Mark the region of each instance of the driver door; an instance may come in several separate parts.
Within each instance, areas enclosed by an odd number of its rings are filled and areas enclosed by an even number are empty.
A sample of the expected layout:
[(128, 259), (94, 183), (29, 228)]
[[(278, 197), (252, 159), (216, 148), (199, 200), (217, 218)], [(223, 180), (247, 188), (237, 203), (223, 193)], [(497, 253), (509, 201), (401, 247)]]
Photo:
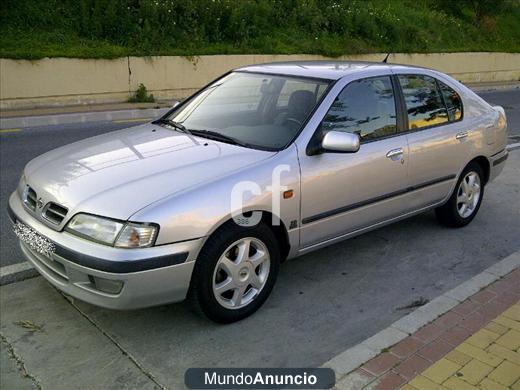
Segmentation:
[(323, 119), (319, 130), (324, 134), (330, 130), (357, 133), (360, 137), (361, 145), (359, 151), (352, 153), (338, 153), (323, 151), (311, 156), (305, 149), (298, 149), (301, 168), (301, 247), (307, 247), (348, 234), (402, 214), (407, 210), (406, 203), (401, 195), (405, 193), (408, 185), (407, 173), (408, 163), (408, 147), (406, 135), (399, 132), (402, 124), (398, 123), (397, 108), (391, 76), (380, 76), (352, 81), (339, 94)]

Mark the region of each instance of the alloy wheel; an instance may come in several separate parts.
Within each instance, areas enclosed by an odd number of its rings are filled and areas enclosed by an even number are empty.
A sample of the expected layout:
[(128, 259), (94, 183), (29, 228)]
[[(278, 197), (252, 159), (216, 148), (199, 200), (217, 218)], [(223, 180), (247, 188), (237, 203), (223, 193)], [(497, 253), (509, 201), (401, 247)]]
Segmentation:
[(220, 257), (216, 264), (212, 280), (213, 293), (219, 304), (228, 309), (239, 309), (248, 305), (257, 297), (264, 287), (268, 279), (270, 267), (270, 257), (269, 252), (265, 244), (258, 239), (251, 237), (247, 237), (236, 241), (227, 248)]
[(473, 171), (469, 171), (466, 175), (462, 180), (459, 185), (457, 193), (457, 210), (459, 215), (463, 218), (467, 218), (473, 214), (478, 205), (480, 199), (481, 193), (481, 184), (479, 175)]

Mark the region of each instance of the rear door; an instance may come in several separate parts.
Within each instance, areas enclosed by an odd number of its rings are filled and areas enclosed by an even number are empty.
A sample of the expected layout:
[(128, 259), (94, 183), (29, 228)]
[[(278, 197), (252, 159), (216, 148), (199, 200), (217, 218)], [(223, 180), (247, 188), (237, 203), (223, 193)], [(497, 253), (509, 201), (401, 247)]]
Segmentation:
[(472, 135), (462, 127), (463, 109), (460, 97), (454, 90), (433, 77), (423, 74), (398, 74), (397, 78), (403, 95), (406, 125), (408, 130), (410, 194), (408, 201), (410, 210), (418, 209), (432, 205), (441, 201), (450, 193), (457, 175), (467, 161), (469, 150), (468, 138)]

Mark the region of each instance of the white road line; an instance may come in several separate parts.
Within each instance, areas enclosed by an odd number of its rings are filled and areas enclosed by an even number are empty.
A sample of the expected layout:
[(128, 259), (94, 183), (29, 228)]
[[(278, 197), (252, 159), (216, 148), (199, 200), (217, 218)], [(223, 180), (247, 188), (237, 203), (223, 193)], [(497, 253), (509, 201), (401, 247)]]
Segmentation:
[(515, 143), (507, 145), (506, 148), (509, 152), (509, 150), (513, 150), (519, 148), (520, 148), (520, 142), (516, 143)]
[(0, 277), (5, 277), (15, 273), (22, 272), (33, 268), (33, 266), (27, 261), (24, 262), (6, 266), (0, 267)]

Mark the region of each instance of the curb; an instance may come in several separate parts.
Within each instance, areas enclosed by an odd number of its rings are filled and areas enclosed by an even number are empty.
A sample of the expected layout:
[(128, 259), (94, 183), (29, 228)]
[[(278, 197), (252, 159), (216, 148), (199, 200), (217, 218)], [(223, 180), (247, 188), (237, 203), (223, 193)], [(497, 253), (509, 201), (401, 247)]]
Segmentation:
[(350, 389), (354, 384), (359, 382), (363, 378), (358, 378), (358, 374), (353, 371), (381, 353), (383, 349), (389, 348), (401, 341), (476, 293), (514, 270), (520, 266), (520, 251), (517, 251), (463, 283), (434, 299), (430, 302), (398, 320), (382, 331), (337, 355), (322, 365), (322, 367), (334, 369), (336, 376), (336, 390)]
[(38, 271), (28, 262), (26, 261), (22, 263), (17, 263), (12, 265), (0, 267), (0, 286), (6, 285), (34, 277), (39, 276)]
[(155, 108), (143, 109), (120, 110), (114, 111), (100, 111), (52, 115), (54, 114), (35, 116), (18, 117), (6, 118), (0, 118), (0, 129), (22, 128), (39, 126), (68, 124), (77, 123), (107, 121), (137, 119), (152, 119), (160, 116), (167, 112), (170, 108), (166, 108), (154, 109)]

